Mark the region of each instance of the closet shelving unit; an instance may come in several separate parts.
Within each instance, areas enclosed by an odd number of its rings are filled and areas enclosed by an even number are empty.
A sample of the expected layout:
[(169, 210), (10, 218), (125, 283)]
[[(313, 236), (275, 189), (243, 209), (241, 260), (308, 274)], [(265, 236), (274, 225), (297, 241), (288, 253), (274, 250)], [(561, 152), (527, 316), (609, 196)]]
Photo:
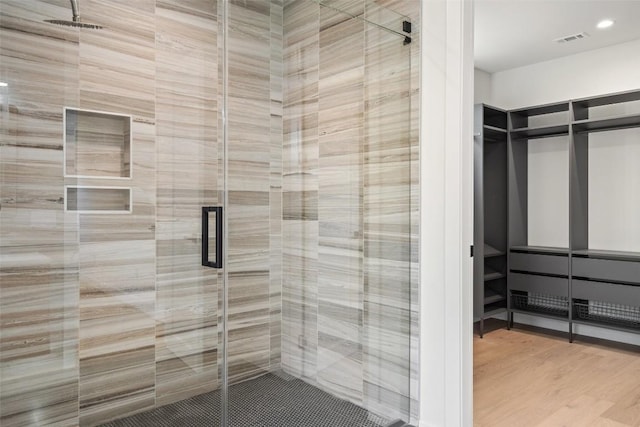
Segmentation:
[(508, 144), (509, 156), (508, 200), (509, 204), (509, 250), (508, 297), (509, 327), (513, 324), (514, 313), (525, 313), (545, 317), (570, 321), (569, 301), (570, 297), (569, 276), (569, 247), (549, 247), (529, 245), (528, 226), (528, 161), (529, 145), (538, 143), (542, 138), (563, 137), (570, 138), (570, 126), (569, 122), (570, 108), (569, 103), (563, 102), (509, 111), (509, 140)]
[(506, 284), (507, 266), (507, 144), (508, 136), (506, 111), (485, 105), (475, 105), (474, 153), (474, 242), (474, 317), (480, 320), (480, 336), (484, 335), (484, 318), (507, 311), (507, 288)]
[[(604, 116), (591, 113), (597, 110), (624, 110), (625, 103), (640, 103), (640, 91), (634, 91), (508, 111), (508, 164), (509, 246), (507, 286), (509, 327), (513, 325), (514, 312), (562, 320), (568, 323), (569, 340), (573, 341), (573, 324), (581, 324), (631, 332), (640, 333), (640, 253), (610, 250), (600, 250), (589, 247), (589, 138), (593, 133), (640, 127), (640, 114), (623, 114)], [(568, 136), (569, 148), (569, 247), (541, 247), (528, 245), (527, 227), (528, 201), (528, 144), (535, 144), (538, 138)], [(611, 137), (615, 139), (615, 132), (611, 132)]]
[(624, 129), (636, 128), (640, 129), (640, 114), (601, 115), (612, 110), (624, 111), (640, 101), (640, 91), (632, 91), (571, 101), (571, 107), (573, 112), (572, 133), (570, 191), (571, 204), (570, 229), (571, 251), (571, 319), (573, 323), (604, 327), (623, 331), (640, 333), (640, 253), (611, 250), (601, 250), (590, 248), (589, 243), (589, 147), (590, 137), (596, 132), (609, 131), (607, 137), (616, 138), (616, 131)]

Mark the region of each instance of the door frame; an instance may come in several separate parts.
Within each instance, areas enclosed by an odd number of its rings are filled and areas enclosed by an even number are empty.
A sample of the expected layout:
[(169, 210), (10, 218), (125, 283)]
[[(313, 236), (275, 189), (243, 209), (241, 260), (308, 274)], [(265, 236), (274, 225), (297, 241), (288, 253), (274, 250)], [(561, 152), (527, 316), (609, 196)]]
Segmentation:
[(473, 241), (473, 0), (421, 0), (422, 43), (421, 63), (420, 162), (420, 365), (420, 427), (473, 426), (473, 374), (472, 259), (470, 249)]

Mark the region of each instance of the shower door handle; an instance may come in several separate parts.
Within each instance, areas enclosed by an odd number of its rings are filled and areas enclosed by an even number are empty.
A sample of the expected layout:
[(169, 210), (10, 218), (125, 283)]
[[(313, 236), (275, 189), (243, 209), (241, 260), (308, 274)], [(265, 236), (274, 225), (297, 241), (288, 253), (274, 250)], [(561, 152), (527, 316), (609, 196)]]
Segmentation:
[[(223, 258), (223, 209), (220, 205), (216, 207), (202, 207), (202, 265), (205, 266), (215, 268), (222, 268)], [(209, 233), (210, 215), (212, 211), (215, 216), (215, 257), (214, 261), (210, 261), (210, 237)]]

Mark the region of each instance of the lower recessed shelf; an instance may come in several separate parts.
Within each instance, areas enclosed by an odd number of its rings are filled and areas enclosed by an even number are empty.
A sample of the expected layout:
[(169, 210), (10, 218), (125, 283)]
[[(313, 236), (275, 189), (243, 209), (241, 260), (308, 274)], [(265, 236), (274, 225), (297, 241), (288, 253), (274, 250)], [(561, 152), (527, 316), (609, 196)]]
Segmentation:
[(105, 187), (83, 186), (67, 186), (65, 189), (65, 211), (72, 212), (95, 214), (131, 214), (132, 201), (131, 189), (124, 187)]

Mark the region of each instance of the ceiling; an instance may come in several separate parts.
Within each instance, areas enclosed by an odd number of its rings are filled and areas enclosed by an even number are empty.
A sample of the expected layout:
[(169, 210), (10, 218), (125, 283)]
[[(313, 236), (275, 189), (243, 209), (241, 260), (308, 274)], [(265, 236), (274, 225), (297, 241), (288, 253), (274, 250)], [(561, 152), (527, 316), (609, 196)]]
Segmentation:
[[(475, 0), (475, 67), (490, 73), (518, 67), (617, 44), (633, 40), (640, 39), (640, 0)], [(589, 37), (565, 43), (554, 43), (554, 39), (586, 31)], [(615, 23), (612, 27), (602, 30), (596, 28), (596, 23), (605, 18), (613, 19)]]

